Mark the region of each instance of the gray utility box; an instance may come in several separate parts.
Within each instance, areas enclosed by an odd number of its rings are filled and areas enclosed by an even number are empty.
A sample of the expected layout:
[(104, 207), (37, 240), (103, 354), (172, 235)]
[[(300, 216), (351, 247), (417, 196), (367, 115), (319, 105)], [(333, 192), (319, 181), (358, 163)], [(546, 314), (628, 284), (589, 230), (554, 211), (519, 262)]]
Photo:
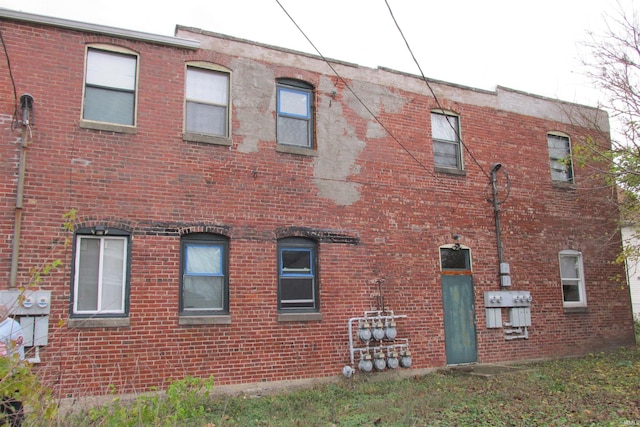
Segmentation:
[(532, 298), (529, 291), (486, 291), (484, 295), (486, 314), (486, 322), (487, 328), (499, 328), (503, 327), (502, 314), (502, 308), (509, 308), (509, 326), (516, 327), (531, 326), (531, 308)]
[(29, 347), (32, 346), (42, 346), (48, 344), (48, 331), (51, 300), (51, 291), (35, 290), (27, 289), (22, 291), (18, 290), (0, 290), (0, 303), (4, 304), (8, 309), (10, 314), (20, 323), (24, 337), (24, 345)]

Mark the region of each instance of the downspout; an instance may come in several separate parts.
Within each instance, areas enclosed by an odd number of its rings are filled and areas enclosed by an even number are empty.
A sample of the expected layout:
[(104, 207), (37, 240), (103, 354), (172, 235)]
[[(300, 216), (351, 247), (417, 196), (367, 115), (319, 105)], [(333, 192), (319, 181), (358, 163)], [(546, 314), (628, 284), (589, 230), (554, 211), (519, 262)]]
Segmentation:
[[(492, 195), (495, 220), (496, 228), (496, 235), (499, 267), (501, 267), (503, 263), (503, 252), (501, 234), (500, 209), (498, 199), (497, 176), (497, 171), (503, 166), (499, 163), (497, 163), (492, 166), (491, 173)], [(502, 272), (503, 271), (499, 270), (501, 278)]]
[(33, 105), (33, 96), (25, 94), (20, 97), (20, 101), (22, 112), (22, 126), (18, 172), (15, 213), (14, 232), (11, 263), (10, 282), (10, 288), (17, 288), (17, 277), (21, 236), (21, 230), (23, 207), (24, 183), (25, 180), (28, 140), (30, 129), (30, 116)]

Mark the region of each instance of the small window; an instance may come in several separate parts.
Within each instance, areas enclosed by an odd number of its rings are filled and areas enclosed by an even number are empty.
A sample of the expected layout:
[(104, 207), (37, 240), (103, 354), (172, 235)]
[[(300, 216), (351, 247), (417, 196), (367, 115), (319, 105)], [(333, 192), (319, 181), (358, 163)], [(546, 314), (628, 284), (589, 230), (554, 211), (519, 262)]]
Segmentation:
[(283, 79), (278, 81), (277, 88), (277, 127), (276, 131), (278, 144), (308, 148), (314, 148), (313, 137), (314, 130), (313, 113), (314, 100), (313, 97), (313, 88), (308, 84), (301, 82)]
[(229, 118), (229, 86), (230, 73), (188, 66), (186, 76), (185, 121), (185, 132), (189, 133), (225, 137), (229, 136), (228, 128)]
[(458, 116), (453, 115), (440, 112), (431, 112), (431, 119), (432, 133), (434, 156), (434, 164), (437, 167), (462, 170), (462, 165), (461, 146), (459, 120)]
[(586, 295), (583, 271), (582, 253), (570, 250), (566, 250), (559, 253), (560, 270), (563, 296), (563, 302), (565, 307), (577, 307), (586, 306)]
[(204, 315), (209, 314), (228, 314), (228, 276), (227, 272), (228, 258), (228, 241), (225, 237), (213, 234), (203, 233), (184, 236), (181, 243), (181, 285), (180, 314)]
[(316, 261), (317, 255), (315, 242), (300, 238), (288, 238), (280, 241), (278, 249), (278, 279), (279, 285), (278, 292), (279, 302), (278, 307), (281, 312), (290, 311), (318, 311), (319, 307), (318, 300), (318, 286)]
[(547, 134), (549, 151), (550, 165), (552, 180), (558, 182), (564, 182), (573, 183), (573, 175), (571, 157), (571, 149), (570, 140), (568, 136), (556, 134)]
[(456, 244), (449, 247), (441, 247), (440, 250), (441, 270), (470, 270), (471, 266), (470, 249), (461, 248), (459, 244)]
[(84, 229), (76, 232), (73, 281), (72, 314), (80, 316), (110, 316), (126, 314), (127, 310), (128, 287), (129, 275), (128, 270), (130, 253), (129, 249), (130, 237), (127, 233), (120, 230), (99, 228), (98, 232), (94, 229)]
[(89, 47), (87, 51), (83, 111), (82, 118), (86, 120), (122, 125), (133, 126), (135, 122), (137, 63), (137, 55), (99, 49)]

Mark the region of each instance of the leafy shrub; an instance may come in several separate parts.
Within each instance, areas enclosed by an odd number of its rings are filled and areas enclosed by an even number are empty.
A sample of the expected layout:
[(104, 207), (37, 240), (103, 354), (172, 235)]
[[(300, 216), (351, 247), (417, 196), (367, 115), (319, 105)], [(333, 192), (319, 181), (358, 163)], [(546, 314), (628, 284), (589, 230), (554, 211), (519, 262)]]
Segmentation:
[[(68, 420), (69, 425), (80, 426), (91, 426), (95, 425), (106, 426), (167, 426), (184, 425), (189, 421), (195, 422), (205, 416), (209, 407), (209, 398), (213, 388), (213, 376), (204, 379), (188, 376), (183, 379), (172, 381), (164, 393), (155, 392), (150, 394), (140, 395), (131, 402), (124, 402), (118, 397), (114, 397), (111, 404), (90, 409), (87, 413), (83, 413), (73, 416)], [(114, 395), (117, 390), (113, 390)]]
[[(26, 411), (25, 425), (42, 425), (53, 422), (57, 415), (57, 403), (53, 397), (50, 389), (40, 384), (37, 377), (32, 371), (31, 366), (28, 362), (19, 360), (16, 354), (15, 357), (10, 358), (6, 357), (0, 357), (0, 396), (17, 400), (22, 402), (29, 409)], [(0, 425), (5, 421), (2, 418), (4, 414), (0, 414)]]

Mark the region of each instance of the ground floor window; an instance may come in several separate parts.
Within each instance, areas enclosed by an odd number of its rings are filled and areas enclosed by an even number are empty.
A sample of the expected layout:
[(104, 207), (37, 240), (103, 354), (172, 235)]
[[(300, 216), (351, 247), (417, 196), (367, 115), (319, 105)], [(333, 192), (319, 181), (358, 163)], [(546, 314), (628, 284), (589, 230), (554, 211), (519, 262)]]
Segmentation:
[(565, 307), (586, 306), (586, 295), (583, 270), (582, 254), (580, 252), (571, 250), (564, 250), (559, 253), (560, 271), (562, 285), (563, 301)]
[(198, 233), (183, 237), (181, 244), (181, 259), (180, 310), (181, 314), (227, 314), (229, 305), (228, 300), (228, 241), (227, 237), (206, 233)]
[(128, 233), (118, 230), (97, 227), (91, 229), (81, 230), (76, 233), (74, 252), (73, 293), (72, 313), (76, 315), (89, 315), (94, 316), (123, 314), (127, 311), (129, 253), (130, 237)]
[(278, 241), (278, 308), (281, 312), (290, 311), (319, 311), (317, 268), (317, 247), (314, 241), (301, 238), (288, 238)]

